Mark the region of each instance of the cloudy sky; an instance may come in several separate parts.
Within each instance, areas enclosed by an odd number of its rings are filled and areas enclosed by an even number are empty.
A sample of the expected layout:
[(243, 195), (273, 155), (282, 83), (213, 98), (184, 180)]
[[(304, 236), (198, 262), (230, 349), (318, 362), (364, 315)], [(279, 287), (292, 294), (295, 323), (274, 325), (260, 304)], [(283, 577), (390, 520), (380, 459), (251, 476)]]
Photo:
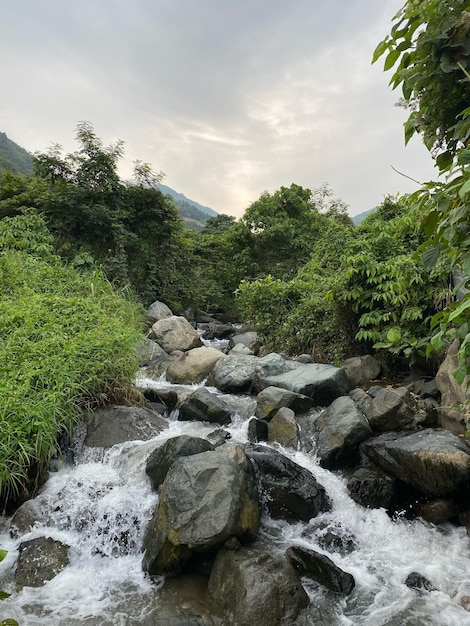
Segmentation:
[(411, 191), (417, 187), (393, 171), (392, 166), (421, 182), (435, 177), (432, 160), (418, 138), (414, 138), (405, 150), (402, 129), (407, 112), (394, 105), (400, 94), (387, 88), (390, 76), (383, 73), (381, 62), (371, 66), (371, 56), (378, 42), (389, 32), (392, 18), (405, 0), (14, 0), (0, 0), (0, 59), (1, 69), (0, 130), (31, 152), (45, 150), (53, 143), (60, 143), (67, 152), (77, 149), (74, 137), (77, 121), (89, 120), (106, 145), (120, 139), (125, 142), (126, 155), (121, 174), (128, 177), (135, 159), (146, 161), (166, 174), (165, 184), (219, 212), (239, 216), (265, 190), (272, 192), (293, 182), (312, 189), (328, 183), (355, 215), (378, 204), (386, 194)]

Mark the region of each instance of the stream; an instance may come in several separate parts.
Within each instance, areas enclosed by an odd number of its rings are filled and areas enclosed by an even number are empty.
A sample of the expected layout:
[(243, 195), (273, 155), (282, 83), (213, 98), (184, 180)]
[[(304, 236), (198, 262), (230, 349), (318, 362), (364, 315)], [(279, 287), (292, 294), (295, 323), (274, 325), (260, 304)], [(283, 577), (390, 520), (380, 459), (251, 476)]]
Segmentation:
[[(151, 441), (119, 444), (108, 450), (83, 448), (73, 465), (66, 465), (49, 477), (38, 498), (47, 527), (38, 526), (20, 538), (10, 538), (8, 518), (0, 522), (0, 546), (9, 553), (0, 566), (0, 588), (13, 594), (0, 603), (0, 619), (15, 618), (21, 626), (70, 626), (77, 625), (116, 626), (166, 624), (161, 618), (163, 577), (152, 579), (142, 571), (140, 551), (143, 533), (157, 500), (145, 472), (145, 462), (155, 443), (182, 434), (205, 437), (216, 428), (212, 425), (196, 422), (179, 422), (173, 413), (169, 418), (169, 428)], [(442, 526), (399, 518), (392, 521), (383, 509), (367, 509), (355, 503), (348, 495), (345, 478), (320, 467), (315, 456), (277, 446), (280, 451), (311, 471), (333, 500), (333, 509), (306, 523), (290, 523), (272, 519), (264, 512), (260, 536), (276, 550), (283, 551), (293, 543), (325, 553), (340, 567), (354, 576), (357, 585), (349, 597), (343, 598), (306, 579), (302, 580), (311, 600), (306, 624), (330, 626), (461, 626), (470, 625), (470, 614), (463, 607), (470, 607), (470, 543), (464, 527)], [(44, 534), (71, 545), (69, 565), (53, 579), (40, 588), (25, 587), (20, 593), (13, 593), (12, 574), (19, 543)], [(246, 442), (248, 419), (254, 412), (254, 398), (223, 395), (233, 410), (232, 424), (226, 428), (234, 441)], [(321, 539), (322, 528), (332, 528), (355, 545), (351, 552), (327, 551)], [(410, 589), (403, 582), (414, 570), (423, 575), (439, 590), (429, 592)], [(170, 384), (141, 378), (138, 384), (156, 387)], [(209, 620), (207, 624), (224, 624)]]

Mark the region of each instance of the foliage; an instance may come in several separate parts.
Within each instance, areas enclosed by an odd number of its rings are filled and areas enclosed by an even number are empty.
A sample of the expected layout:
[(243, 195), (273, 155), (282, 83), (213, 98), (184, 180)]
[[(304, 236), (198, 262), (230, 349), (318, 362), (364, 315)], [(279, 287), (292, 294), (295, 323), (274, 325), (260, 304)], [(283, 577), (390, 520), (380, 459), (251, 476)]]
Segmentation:
[[(83, 408), (112, 401), (125, 396), (136, 371), (135, 347), (143, 320), (142, 309), (122, 294), (118, 294), (97, 272), (80, 275), (47, 254), (42, 258), (25, 252), (28, 243), (19, 239), (17, 249), (13, 249), (6, 233), (9, 227), (14, 231), (19, 221), (27, 219), (32, 223), (39, 223), (40, 218), (32, 214), (25, 217), (12, 218), (6, 225), (3, 219), (0, 254), (0, 360), (2, 364), (0, 379), (0, 415), (2, 438), (0, 442), (0, 496), (3, 510), (8, 503), (28, 497), (37, 489), (41, 474), (52, 456), (57, 453), (57, 437), (65, 430), (69, 430)], [(46, 235), (43, 244), (47, 253), (50, 240)]]
[(8, 172), (15, 175), (30, 175), (32, 172), (32, 167), (33, 159), (32, 155), (8, 138), (4, 132), (0, 132), (0, 173), (4, 172)]

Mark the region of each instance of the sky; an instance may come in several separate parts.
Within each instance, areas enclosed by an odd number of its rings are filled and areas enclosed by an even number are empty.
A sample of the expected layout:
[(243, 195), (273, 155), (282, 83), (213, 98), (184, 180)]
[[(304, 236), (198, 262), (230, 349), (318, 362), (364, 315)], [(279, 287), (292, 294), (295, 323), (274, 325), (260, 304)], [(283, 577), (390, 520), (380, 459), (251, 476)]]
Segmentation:
[(388, 88), (391, 73), (384, 73), (382, 60), (371, 66), (372, 51), (390, 30), (393, 17), (405, 0), (14, 0), (0, 0), (0, 66), (1, 70), (0, 131), (31, 152), (44, 151), (53, 144), (61, 144), (65, 152), (76, 151), (75, 132), (78, 121), (88, 120), (105, 145), (124, 140), (125, 156), (120, 167), (121, 177), (129, 178), (134, 160), (139, 159), (166, 173), (164, 184), (212, 209), (238, 217), (265, 191), (271, 192), (294, 183), (314, 190), (325, 183), (348, 205), (352, 216), (378, 205), (387, 194), (411, 192), (419, 186), (394, 171), (391, 166), (422, 183), (436, 177), (432, 159), (417, 136), (404, 148), (403, 125), (408, 113), (395, 105), (401, 94)]

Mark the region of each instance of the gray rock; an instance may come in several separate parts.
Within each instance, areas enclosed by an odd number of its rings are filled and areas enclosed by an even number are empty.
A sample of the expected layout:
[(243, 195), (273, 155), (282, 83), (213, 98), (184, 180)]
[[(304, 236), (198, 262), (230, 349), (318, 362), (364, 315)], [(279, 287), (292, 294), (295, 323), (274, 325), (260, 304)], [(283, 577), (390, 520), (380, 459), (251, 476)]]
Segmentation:
[(456, 505), (452, 500), (441, 498), (440, 499), (432, 500), (424, 503), (420, 503), (417, 508), (419, 515), (425, 520), (433, 524), (443, 524), (447, 522), (451, 519), (457, 516), (458, 512)]
[(164, 480), (171, 466), (177, 458), (190, 456), (211, 450), (214, 447), (205, 439), (185, 435), (181, 435), (167, 440), (153, 451), (147, 460), (145, 470), (150, 479), (153, 489), (157, 490)]
[(10, 523), (10, 536), (17, 538), (31, 531), (33, 527), (37, 522), (47, 526), (51, 521), (47, 505), (47, 496), (40, 495), (35, 498), (25, 501), (15, 512)]
[(382, 368), (379, 362), (375, 358), (370, 355), (364, 355), (350, 358), (346, 360), (342, 363), (342, 367), (345, 371), (350, 381), (352, 387), (363, 385), (367, 385), (370, 381), (378, 378)]
[(69, 561), (68, 556), (69, 546), (59, 541), (46, 537), (41, 537), (23, 542), (19, 545), (19, 553), (14, 578), (16, 588), (18, 592), (25, 587), (39, 587), (44, 585), (48, 581), (52, 579), (66, 567)]
[(168, 427), (168, 423), (156, 412), (142, 408), (113, 405), (88, 414), (87, 419), (87, 432), (84, 443), (87, 447), (94, 447), (109, 448), (116, 444), (136, 440), (146, 441), (156, 436)]
[(288, 521), (307, 521), (321, 513), (330, 509), (331, 503), (324, 489), (316, 480), (311, 472), (297, 464), (281, 453), (268, 447), (260, 445), (246, 445), (247, 456), (254, 462), (264, 504), (273, 518), (279, 518)]
[(148, 310), (148, 318), (152, 324), (162, 319), (168, 318), (174, 316), (171, 310), (165, 303), (158, 301), (154, 301), (150, 306)]
[(172, 465), (161, 487), (158, 506), (146, 532), (143, 544), (144, 555), (143, 568), (151, 574), (177, 574), (194, 552), (205, 552), (221, 545), (232, 536), (242, 541), (253, 538), (257, 533), (260, 521), (260, 514), (257, 490), (250, 463), (240, 446), (226, 445), (215, 450), (177, 459)]
[(308, 363), (313, 363), (314, 361), (311, 355), (307, 354), (302, 354), (298, 356), (297, 356), (295, 360), (301, 363), (307, 364)]
[(260, 372), (257, 378), (257, 387), (261, 390), (267, 387), (272, 386), (281, 387), (297, 393), (305, 395), (313, 399), (315, 404), (321, 406), (325, 406), (329, 404), (337, 397), (347, 394), (351, 387), (348, 377), (343, 369), (324, 364), (305, 364), (294, 362), (290, 362), (293, 367), (288, 371), (275, 375), (264, 375)]
[(230, 350), (228, 354), (231, 355), (254, 355), (254, 352), (248, 348), (248, 347), (243, 344), (239, 343), (240, 344), (237, 344)]
[(199, 347), (185, 352), (168, 366), (166, 373), (167, 380), (173, 383), (180, 384), (189, 384), (202, 382), (212, 370), (220, 358), (226, 358), (224, 354), (218, 350), (208, 347)]
[(178, 350), (185, 351), (201, 346), (202, 344), (198, 333), (184, 317), (178, 316), (172, 316), (160, 320), (152, 325), (152, 332), (157, 343), (168, 353)]
[(407, 577), (405, 581), (405, 585), (410, 588), (420, 591), (436, 591), (438, 590), (427, 578), (420, 574), (416, 572), (411, 572)]
[(333, 561), (323, 554), (315, 551), (298, 546), (292, 546), (286, 551), (286, 555), (294, 567), (301, 576), (305, 576), (312, 579), (334, 592), (345, 595), (349, 595), (355, 587), (355, 582), (354, 577), (337, 566)]
[(427, 429), (411, 433), (385, 433), (362, 443), (360, 448), (368, 457), (390, 474), (427, 496), (432, 497), (450, 496), (455, 493), (464, 498), (468, 496), (470, 485), (470, 450), (465, 442), (448, 431), (441, 429)]
[(377, 432), (383, 432), (402, 429), (411, 426), (414, 417), (410, 392), (404, 387), (396, 388), (381, 388), (365, 409), (365, 414), (373, 430)]
[(234, 348), (237, 344), (241, 344), (248, 348), (253, 354), (257, 355), (261, 346), (261, 343), (256, 332), (254, 331), (249, 331), (247, 332), (233, 335), (230, 340), (229, 344), (230, 348)]
[(362, 413), (365, 413), (367, 407), (370, 403), (372, 398), (367, 392), (360, 388), (355, 388), (350, 391), (348, 395), (354, 402), (358, 408)]
[(285, 447), (289, 447), (297, 449), (299, 440), (298, 437), (298, 429), (294, 411), (286, 407), (283, 407), (276, 412), (272, 419), (268, 424), (268, 441), (272, 442), (276, 442)]
[(255, 415), (260, 419), (270, 420), (280, 408), (287, 407), (291, 409), (297, 414), (301, 414), (306, 412), (313, 407), (313, 400), (307, 396), (300, 394), (278, 387), (269, 386), (261, 391), (256, 397), (257, 405)]
[(317, 417), (314, 426), (317, 433), (317, 454), (320, 459), (321, 466), (330, 469), (336, 469), (350, 467), (357, 463), (358, 457), (359, 444), (373, 434), (368, 423), (351, 398), (347, 396), (342, 396), (336, 400)]
[(152, 362), (164, 360), (168, 358), (168, 354), (164, 351), (162, 347), (154, 341), (145, 337), (142, 337), (137, 345), (137, 353), (140, 367), (148, 366)]
[(259, 359), (255, 356), (247, 355), (228, 355), (227, 357), (218, 361), (213, 370), (209, 378), (210, 383), (217, 387), (220, 390), (227, 393), (239, 393), (251, 390), (252, 383), (255, 373), (255, 369)]
[(247, 433), (248, 441), (255, 443), (269, 440), (268, 439), (268, 426), (267, 422), (254, 417), (249, 420)]
[(237, 551), (221, 549), (216, 558), (209, 582), (208, 590), (210, 596), (226, 614), (226, 623), (242, 626), (289, 626), (294, 623), (296, 618), (302, 609), (308, 606), (309, 600), (298, 575), (286, 559), (263, 546), (246, 546)]
[(466, 422), (464, 412), (459, 409), (459, 405), (465, 404), (467, 400), (470, 400), (470, 381), (468, 375), (460, 386), (453, 375), (453, 371), (457, 368), (459, 360), (458, 355), (459, 345), (459, 341), (455, 340), (449, 349), (445, 358), (438, 371), (435, 379), (437, 387), (441, 394), (441, 404), (439, 410), (439, 420), (441, 426), (455, 434), (463, 434), (466, 430)]
[(370, 468), (360, 468), (353, 473), (349, 479), (347, 485), (348, 490), (352, 499), (359, 504), (368, 508), (380, 508), (391, 509), (396, 491), (396, 479), (388, 475), (378, 468), (372, 467)]
[(183, 421), (203, 421), (225, 425), (231, 423), (231, 416), (229, 408), (222, 398), (213, 393), (209, 392), (206, 387), (200, 387), (184, 400), (180, 406), (179, 411), (178, 420)]

